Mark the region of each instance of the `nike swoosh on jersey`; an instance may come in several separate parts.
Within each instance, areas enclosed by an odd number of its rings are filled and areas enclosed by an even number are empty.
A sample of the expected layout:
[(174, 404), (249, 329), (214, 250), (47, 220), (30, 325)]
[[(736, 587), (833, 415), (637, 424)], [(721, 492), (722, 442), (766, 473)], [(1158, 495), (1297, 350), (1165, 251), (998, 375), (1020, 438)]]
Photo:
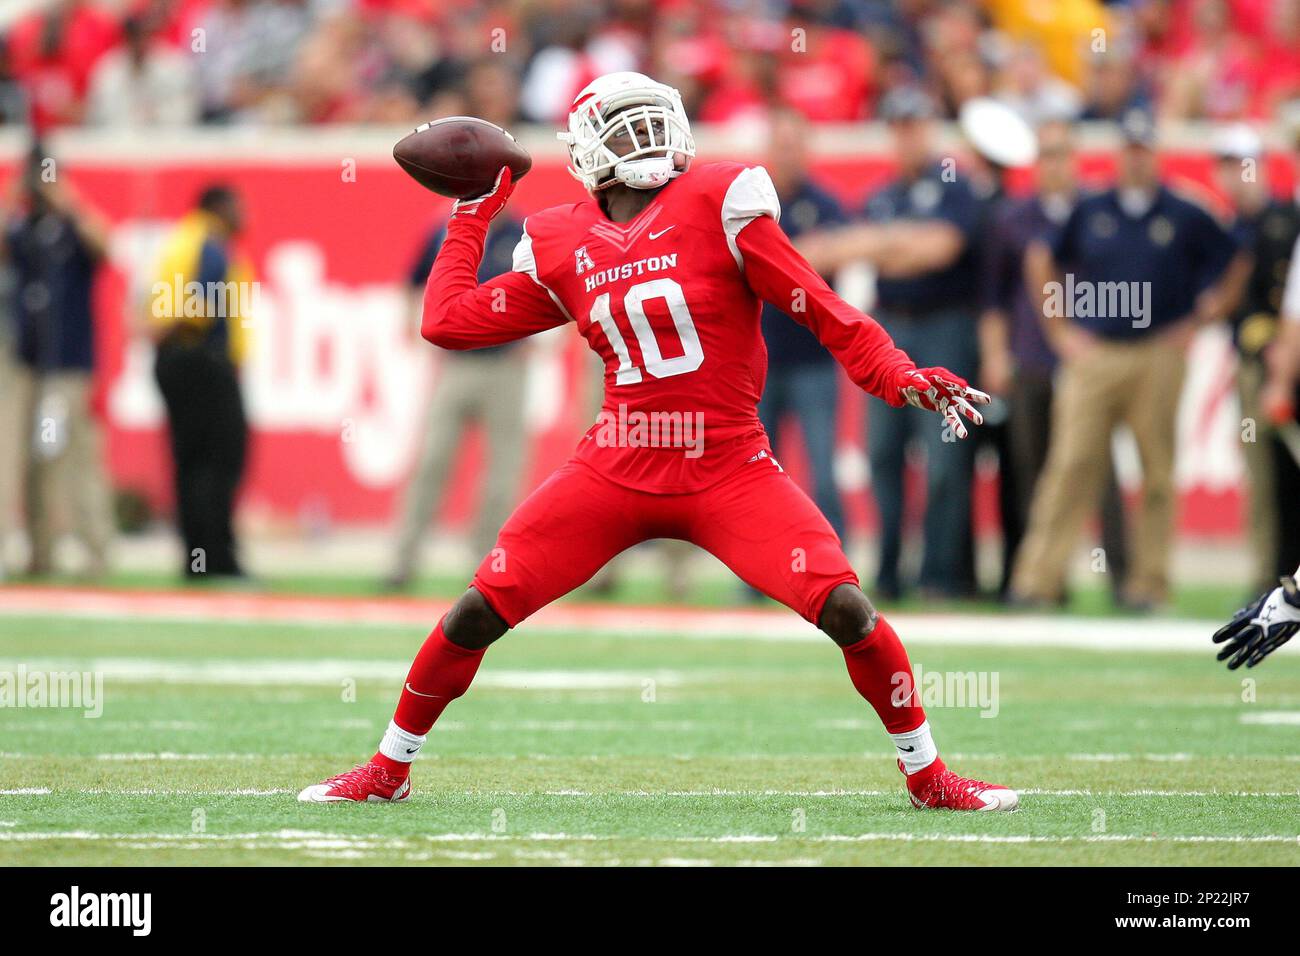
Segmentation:
[(652, 231), (647, 233), (649, 240), (654, 240), (660, 237), (675, 228), (675, 224), (666, 228), (658, 232), (654, 232)]

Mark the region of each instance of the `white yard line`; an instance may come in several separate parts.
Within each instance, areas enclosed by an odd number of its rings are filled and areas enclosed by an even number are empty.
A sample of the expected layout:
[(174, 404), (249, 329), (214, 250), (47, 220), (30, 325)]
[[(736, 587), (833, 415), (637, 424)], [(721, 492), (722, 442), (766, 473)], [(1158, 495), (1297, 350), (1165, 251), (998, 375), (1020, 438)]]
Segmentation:
[(254, 848), (305, 849), (399, 849), (415, 847), (423, 843), (536, 843), (581, 842), (585, 843), (638, 842), (686, 844), (729, 844), (919, 842), (1010, 844), (1127, 843), (1160, 844), (1300, 844), (1298, 834), (1215, 835), (1096, 834), (1082, 836), (1068, 835), (945, 834), (904, 832), (879, 832), (845, 835), (783, 836), (768, 834), (731, 834), (711, 836), (650, 836), (572, 833), (497, 834), (493, 833), (448, 833), (398, 837), (382, 834), (345, 834), (316, 831), (287, 830), (231, 834), (115, 833), (80, 831), (0, 832), (0, 843), (46, 842), (51, 841), (104, 842), (151, 848), (179, 847), (188, 849), (237, 844)]
[(1300, 726), (1300, 711), (1264, 711), (1260, 712), (1248, 712), (1240, 715), (1239, 720), (1242, 724), (1273, 726)]
[[(1300, 754), (1257, 755), (1169, 753), (1102, 753), (1065, 755), (1037, 754), (963, 753), (956, 752), (944, 755), (953, 761), (1058, 760), (1065, 759), (1076, 762), (1110, 762), (1145, 761), (1160, 763), (1217, 760), (1244, 762), (1280, 761), (1287, 763), (1300, 762)], [(90, 755), (86, 759), (128, 762), (169, 761), (264, 760), (273, 762), (301, 758), (303, 754), (231, 752), (109, 752)], [(542, 754), (509, 754), (510, 759), (555, 762), (597, 759), (616, 760), (621, 758), (614, 755), (573, 755), (542, 753)], [(0, 751), (0, 759), (27, 760), (50, 760), (51, 754), (8, 751)], [(720, 760), (771, 760), (780, 758), (780, 754), (728, 754)], [(709, 755), (689, 754), (661, 755), (665, 761), (676, 760), (695, 761), (712, 759)], [(420, 760), (435, 758), (421, 755)], [(74, 757), (79, 755), (58, 755)]]

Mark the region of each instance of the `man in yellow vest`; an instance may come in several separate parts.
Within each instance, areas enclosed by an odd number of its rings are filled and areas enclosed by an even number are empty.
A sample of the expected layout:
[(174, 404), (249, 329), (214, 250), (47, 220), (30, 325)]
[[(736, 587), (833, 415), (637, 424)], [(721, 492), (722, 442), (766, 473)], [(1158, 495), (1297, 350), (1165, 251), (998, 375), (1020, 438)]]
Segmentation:
[(243, 225), (242, 203), (230, 187), (215, 185), (204, 189), (195, 208), (181, 220), (166, 242), (149, 302), (149, 316), (157, 344), (155, 376), (168, 411), (178, 516), (185, 547), (184, 572), (188, 577), (242, 577), (232, 526), (234, 499), (246, 460), (247, 426), (237, 371), (246, 349), (254, 289), (250, 271), (236, 256), (232, 244)]

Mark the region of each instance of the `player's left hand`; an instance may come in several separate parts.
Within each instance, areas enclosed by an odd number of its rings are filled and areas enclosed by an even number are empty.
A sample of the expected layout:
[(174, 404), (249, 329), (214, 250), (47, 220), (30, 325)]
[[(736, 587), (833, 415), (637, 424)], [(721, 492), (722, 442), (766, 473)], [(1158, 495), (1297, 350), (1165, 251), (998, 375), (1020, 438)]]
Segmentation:
[(967, 438), (968, 432), (961, 415), (978, 425), (983, 423), (983, 417), (973, 405), (988, 405), (992, 396), (970, 386), (964, 379), (941, 367), (932, 367), (906, 371), (900, 374), (897, 383), (904, 402), (916, 407), (940, 413), (958, 438)]
[(1228, 642), (1215, 658), (1220, 661), (1228, 660), (1228, 668), (1233, 671), (1245, 663), (1247, 667), (1254, 667), (1269, 654), (1287, 642), (1300, 628), (1300, 597), (1294, 577), (1288, 576), (1281, 579), (1282, 584), (1246, 607), (1238, 611), (1231, 621), (1214, 633), (1213, 640), (1216, 644)]

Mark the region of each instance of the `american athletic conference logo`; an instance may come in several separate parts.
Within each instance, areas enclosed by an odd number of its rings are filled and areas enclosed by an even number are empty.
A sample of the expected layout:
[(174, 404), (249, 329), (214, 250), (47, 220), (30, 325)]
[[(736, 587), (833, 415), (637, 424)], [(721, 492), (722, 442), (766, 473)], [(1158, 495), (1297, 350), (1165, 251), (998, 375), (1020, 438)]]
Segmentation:
[(596, 268), (594, 262), (588, 253), (586, 246), (582, 246), (575, 251), (576, 275), (581, 275), (588, 270)]

